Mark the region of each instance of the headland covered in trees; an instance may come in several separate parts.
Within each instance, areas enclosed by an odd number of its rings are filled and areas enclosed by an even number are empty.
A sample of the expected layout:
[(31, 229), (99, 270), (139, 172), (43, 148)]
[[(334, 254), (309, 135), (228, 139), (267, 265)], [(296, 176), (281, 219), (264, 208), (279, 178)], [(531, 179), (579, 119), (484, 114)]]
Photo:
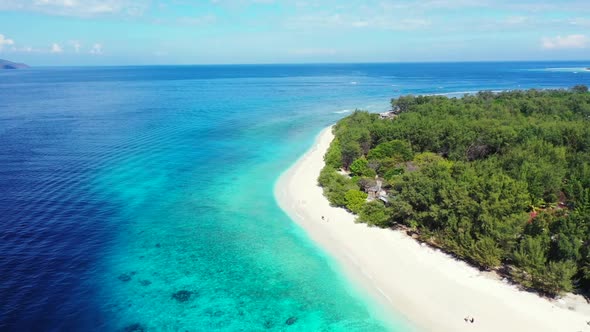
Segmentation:
[(23, 63), (17, 63), (2, 59), (0, 59), (0, 70), (5, 69), (9, 70), (20, 69), (24, 69), (29, 68), (29, 66)]
[[(568, 292), (587, 294), (590, 280), (590, 94), (584, 85), (568, 90), (535, 90), (494, 93), (484, 92), (459, 98), (439, 96), (405, 96), (392, 100), (393, 112), (381, 115), (357, 111), (323, 132), (312, 149), (281, 177), (274, 191), (282, 208), (339, 261), (348, 274), (392, 309), (427, 330), (477, 331), (522, 330), (550, 331), (561, 330), (590, 331), (590, 306), (583, 297)], [(474, 327), (462, 319), (469, 316), (475, 318)], [(403, 231), (381, 230), (400, 227)]]
[[(578, 86), (570, 90), (535, 90), (494, 93), (484, 92), (459, 98), (448, 98), (440, 96), (403, 96), (391, 102), (398, 115), (392, 119), (380, 119), (377, 115), (358, 111), (336, 124), (334, 131), (336, 137), (326, 155), (326, 166), (318, 179), (332, 205), (344, 207), (359, 215), (359, 221), (382, 227), (405, 225), (422, 240), (442, 248), (485, 269), (502, 268), (515, 281), (550, 295), (571, 291), (590, 292), (590, 94), (585, 86)], [(366, 199), (378, 182), (381, 188), (379, 199)]]

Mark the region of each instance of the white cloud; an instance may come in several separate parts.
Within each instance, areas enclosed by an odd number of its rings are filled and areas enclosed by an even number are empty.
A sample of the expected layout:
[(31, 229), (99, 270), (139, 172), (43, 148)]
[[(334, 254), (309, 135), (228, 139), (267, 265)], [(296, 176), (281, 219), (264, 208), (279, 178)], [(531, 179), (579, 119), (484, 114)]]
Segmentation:
[(292, 54), (297, 55), (303, 56), (324, 55), (333, 55), (337, 53), (336, 50), (332, 49), (316, 48), (307, 48), (303, 49), (298, 49), (291, 51)]
[(210, 0), (211, 3), (215, 5), (223, 5), (236, 6), (240, 6), (261, 5), (271, 5), (276, 3), (278, 1), (272, 0)]
[(5, 47), (3, 46), (14, 45), (14, 41), (11, 39), (6, 38), (3, 34), (0, 34), (0, 52)]
[(569, 21), (569, 24), (581, 27), (590, 27), (590, 19), (588, 18), (574, 18)]
[(406, 19), (402, 19), (395, 22), (389, 24), (385, 23), (382, 24), (383, 27), (395, 30), (417, 30), (425, 28), (430, 26), (431, 24), (430, 20), (419, 18), (410, 18)]
[(489, 0), (425, 0), (419, 1), (407, 0), (405, 1), (383, 1), (378, 5), (384, 10), (391, 11), (406, 10), (410, 9), (415, 10), (431, 10), (448, 9), (488, 7), (490, 4)]
[(314, 13), (311, 14), (289, 18), (286, 22), (286, 26), (297, 29), (310, 29), (322, 27), (337, 27), (341, 26), (347, 22), (342, 19), (341, 15), (337, 13), (332, 14), (330, 13)]
[(521, 13), (529, 13), (550, 12), (566, 8), (571, 11), (582, 11), (586, 12), (590, 11), (587, 0), (537, 0), (533, 1), (529, 0), (424, 0), (420, 1), (408, 0), (399, 0), (395, 1), (381, 1), (380, 6), (385, 9), (430, 11), (455, 9), (459, 10), (473, 8), (479, 8), (484, 10), (487, 8), (494, 10), (511, 11)]
[(361, 20), (357, 21), (352, 22), (352, 26), (355, 27), (365, 27), (370, 25), (371, 24), (367, 21)]
[(149, 6), (150, 0), (21, 0), (17, 1), (5, 0), (0, 0), (0, 10), (21, 11), (25, 11), (38, 12), (51, 15), (68, 16), (87, 17), (105, 15), (110, 14), (115, 15), (137, 16), (142, 15)]
[(330, 29), (355, 28), (370, 28), (384, 30), (393, 30), (400, 31), (419, 30), (427, 28), (432, 25), (430, 19), (423, 18), (421, 15), (409, 15), (403, 16), (396, 12), (388, 11), (375, 12), (374, 7), (368, 10), (354, 9), (349, 9), (344, 12), (317, 12), (288, 18), (284, 23), (287, 28), (310, 30), (321, 28)]
[(74, 49), (75, 53), (79, 53), (80, 52), (81, 44), (79, 41), (75, 40), (71, 40), (69, 43), (72, 47)]
[(89, 52), (91, 54), (97, 55), (101, 55), (103, 53), (102, 48), (102, 44), (98, 43), (95, 43), (92, 47)]
[(182, 25), (205, 25), (215, 23), (217, 19), (218, 18), (214, 15), (209, 14), (209, 15), (200, 16), (196, 17), (181, 17), (177, 19), (177, 23), (181, 24)]
[(546, 37), (542, 39), (542, 44), (543, 48), (548, 49), (562, 49), (583, 48), (587, 47), (590, 43), (590, 38), (584, 35), (580, 34), (571, 34), (573, 35), (550, 37)]
[(529, 18), (525, 16), (509, 16), (508, 18), (507, 16), (503, 22), (504, 23), (507, 25), (518, 25), (522, 24), (527, 23), (529, 22)]
[(62, 47), (58, 44), (57, 43), (53, 43), (51, 46), (50, 52), (53, 53), (62, 53), (63, 51)]
[(51, 5), (67, 7), (72, 7), (76, 6), (77, 2), (76, 0), (36, 0), (32, 2), (37, 5), (44, 6)]

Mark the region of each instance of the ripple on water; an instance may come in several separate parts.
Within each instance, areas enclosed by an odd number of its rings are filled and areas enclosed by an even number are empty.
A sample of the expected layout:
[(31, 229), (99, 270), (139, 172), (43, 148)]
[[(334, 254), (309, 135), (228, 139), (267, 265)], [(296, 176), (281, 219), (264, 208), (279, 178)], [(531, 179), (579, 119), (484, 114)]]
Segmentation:
[(353, 331), (408, 330), (394, 318), (394, 326), (386, 325), (371, 301), (346, 282), (333, 264), (277, 207), (272, 196), (274, 179), (305, 150), (319, 129), (346, 115), (345, 111), (368, 106), (378, 112), (387, 109), (389, 98), (406, 93), (453, 93), (464, 91), (559, 87), (590, 83), (590, 76), (538, 68), (586, 67), (587, 63), (519, 63), (315, 65), (303, 66), (213, 66), (30, 69), (22, 72), (0, 73), (0, 318), (0, 330), (25, 331), (193, 331), (228, 330)]

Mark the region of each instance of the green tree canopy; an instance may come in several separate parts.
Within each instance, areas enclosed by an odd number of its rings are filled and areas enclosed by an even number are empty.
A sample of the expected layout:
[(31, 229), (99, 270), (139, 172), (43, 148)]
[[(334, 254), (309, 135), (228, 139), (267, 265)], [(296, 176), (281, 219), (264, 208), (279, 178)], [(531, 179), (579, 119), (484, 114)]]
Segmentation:
[[(590, 94), (587, 87), (579, 85), (569, 90), (520, 90), (497, 93), (486, 91), (460, 98), (449, 98), (442, 96), (403, 96), (392, 100), (392, 106), (400, 115), (394, 119), (380, 119), (378, 115), (358, 110), (337, 123), (334, 128), (335, 139), (325, 157), (326, 167), (318, 179), (332, 205), (344, 207), (358, 214), (358, 221), (382, 227), (389, 227), (395, 223), (407, 225), (429, 242), (485, 268), (493, 268), (506, 265), (513, 278), (525, 285), (552, 294), (570, 290), (575, 286), (590, 293)], [(384, 201), (377, 200), (366, 203), (365, 191), (375, 186), (378, 179), (388, 194)], [(339, 168), (350, 169), (353, 178), (342, 176), (334, 170)]]

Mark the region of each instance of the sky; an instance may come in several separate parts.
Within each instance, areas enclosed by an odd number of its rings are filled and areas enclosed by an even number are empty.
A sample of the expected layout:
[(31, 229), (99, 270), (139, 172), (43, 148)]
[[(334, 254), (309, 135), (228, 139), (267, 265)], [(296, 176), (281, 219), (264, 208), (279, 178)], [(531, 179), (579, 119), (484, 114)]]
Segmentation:
[(36, 65), (109, 65), (294, 63), (488, 61), (527, 60), (590, 60), (590, 0), (424, 0), (420, 1), (344, 0), (70, 0), (0, 0), (0, 58)]

